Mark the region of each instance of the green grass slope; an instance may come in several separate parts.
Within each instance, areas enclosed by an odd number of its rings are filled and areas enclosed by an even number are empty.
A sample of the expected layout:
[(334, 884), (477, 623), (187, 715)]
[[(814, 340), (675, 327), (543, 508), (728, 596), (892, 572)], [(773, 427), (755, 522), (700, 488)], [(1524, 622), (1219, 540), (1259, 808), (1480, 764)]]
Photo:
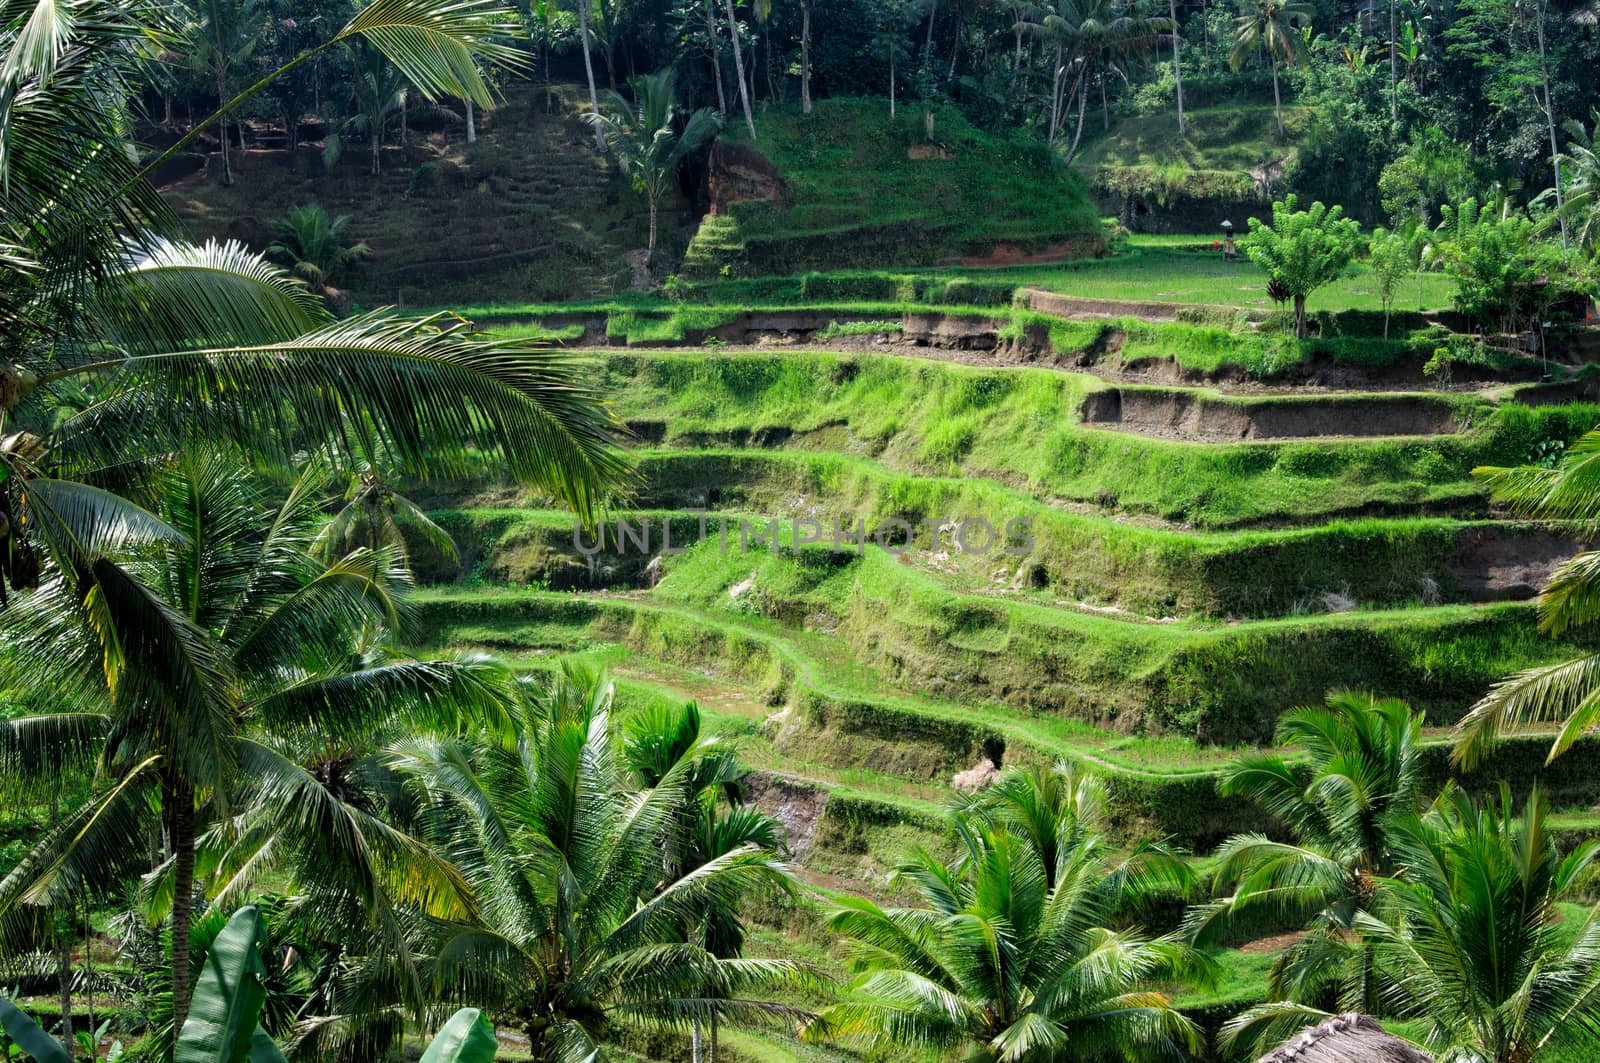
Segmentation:
[(936, 111), (933, 141), (928, 143), (920, 109), (904, 109), (891, 121), (886, 99), (820, 99), (809, 116), (793, 106), (765, 109), (758, 118), (759, 141), (749, 144), (738, 122), (724, 136), (761, 152), (773, 163), (785, 183), (783, 202), (753, 201), (734, 203), (728, 216), (710, 219), (689, 249), (686, 272), (714, 276), (724, 268), (744, 276), (855, 266), (916, 266), (964, 256), (990, 256), (1002, 245), (1028, 255), (1054, 247), (1058, 254), (1089, 255), (1103, 248), (1098, 219), (1080, 178), (1061, 167), (1046, 146), (1035, 140), (986, 133), (969, 125), (954, 107)]

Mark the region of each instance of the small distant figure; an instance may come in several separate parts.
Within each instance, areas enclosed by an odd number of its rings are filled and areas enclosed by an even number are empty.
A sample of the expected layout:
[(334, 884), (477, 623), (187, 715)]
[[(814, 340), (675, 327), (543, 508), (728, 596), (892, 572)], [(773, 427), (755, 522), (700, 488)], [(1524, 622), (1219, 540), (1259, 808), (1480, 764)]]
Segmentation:
[(1221, 246), (1222, 257), (1224, 261), (1237, 261), (1237, 251), (1234, 239), (1234, 227), (1231, 220), (1224, 220), (1221, 224), (1223, 239)]

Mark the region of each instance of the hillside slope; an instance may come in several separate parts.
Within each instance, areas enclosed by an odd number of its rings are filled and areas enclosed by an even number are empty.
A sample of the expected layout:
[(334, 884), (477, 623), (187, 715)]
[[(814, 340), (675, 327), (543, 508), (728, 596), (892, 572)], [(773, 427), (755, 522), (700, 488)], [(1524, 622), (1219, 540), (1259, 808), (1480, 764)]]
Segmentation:
[(1032, 257), (1062, 259), (1098, 254), (1104, 249), (1097, 216), (1081, 178), (1060, 166), (1040, 140), (989, 134), (970, 125), (954, 107), (937, 110), (930, 141), (920, 108), (903, 108), (892, 121), (885, 98), (820, 99), (809, 116), (792, 107), (764, 109), (757, 117), (758, 140), (750, 143), (741, 124), (731, 124), (724, 138), (734, 152), (775, 176), (732, 198), (713, 195), (713, 211), (690, 246), (684, 271), (693, 275), (757, 275), (849, 267), (916, 266), (959, 259), (1013, 261)]
[[(335, 168), (324, 167), (320, 143), (303, 144), (295, 155), (280, 148), (252, 148), (238, 165), (237, 183), (228, 188), (215, 178), (215, 161), (162, 189), (193, 236), (240, 238), (258, 250), (273, 240), (273, 224), (291, 208), (315, 201), (334, 214), (350, 214), (348, 237), (369, 245), (374, 253), (340, 282), (359, 304), (437, 305), (460, 301), (598, 296), (627, 286), (626, 251), (644, 246), (647, 222), (643, 203), (609, 162), (595, 154), (592, 137), (577, 118), (574, 91), (563, 86), (546, 114), (543, 87), (519, 81), (509, 84), (504, 105), (479, 119), (479, 141), (466, 146), (463, 126), (435, 110), (433, 132), (412, 131), (406, 147), (386, 146), (381, 176), (370, 175), (367, 145), (354, 142)], [(664, 211), (665, 243), (676, 239), (673, 214)]]
[(1223, 218), (1230, 218), (1242, 232), (1246, 215), (1263, 211), (1277, 192), (1313, 114), (1308, 107), (1284, 107), (1286, 137), (1279, 139), (1272, 105), (1234, 104), (1186, 111), (1184, 133), (1179, 133), (1175, 112), (1125, 117), (1091, 138), (1078, 160), (1102, 209), (1137, 230), (1212, 233)]

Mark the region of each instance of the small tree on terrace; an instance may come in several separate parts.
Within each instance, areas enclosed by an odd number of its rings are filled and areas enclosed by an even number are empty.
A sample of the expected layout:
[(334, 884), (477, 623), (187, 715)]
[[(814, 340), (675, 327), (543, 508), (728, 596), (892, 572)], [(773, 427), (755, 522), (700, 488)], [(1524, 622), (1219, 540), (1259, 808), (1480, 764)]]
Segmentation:
[(1374, 231), (1369, 246), (1370, 265), (1377, 287), (1378, 294), (1384, 310), (1384, 338), (1388, 338), (1390, 314), (1395, 295), (1401, 282), (1414, 270), (1414, 260), (1409, 243), (1403, 235), (1380, 228)]
[(1306, 211), (1296, 211), (1296, 197), (1290, 194), (1285, 200), (1274, 203), (1271, 225), (1254, 218), (1249, 221), (1250, 231), (1240, 242), (1246, 253), (1294, 302), (1296, 337), (1306, 338), (1305, 300), (1310, 293), (1340, 276), (1348, 266), (1359, 245), (1359, 226), (1354, 220), (1344, 218), (1340, 206), (1329, 208), (1317, 201)]
[(681, 131), (676, 126), (675, 76), (670, 69), (644, 76), (632, 80), (635, 101), (631, 102), (616, 92), (609, 93), (610, 113), (587, 114), (583, 117), (596, 129), (638, 191), (645, 195), (649, 209), (649, 253), (653, 257), (657, 241), (657, 220), (660, 201), (668, 194), (682, 160), (721, 130), (721, 120), (707, 107), (691, 113)]

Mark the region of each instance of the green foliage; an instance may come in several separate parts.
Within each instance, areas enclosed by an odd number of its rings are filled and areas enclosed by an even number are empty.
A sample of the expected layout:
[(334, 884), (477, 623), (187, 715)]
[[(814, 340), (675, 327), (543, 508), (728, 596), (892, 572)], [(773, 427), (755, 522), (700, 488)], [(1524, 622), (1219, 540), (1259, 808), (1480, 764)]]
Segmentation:
[(1251, 217), (1249, 233), (1239, 242), (1247, 255), (1295, 302), (1296, 336), (1306, 337), (1305, 300), (1309, 294), (1338, 277), (1345, 271), (1359, 248), (1359, 225), (1352, 219), (1344, 218), (1341, 206), (1329, 208), (1318, 202), (1305, 211), (1296, 210), (1296, 197), (1292, 195), (1274, 205), (1270, 224)]
[(1469, 199), (1456, 208), (1445, 205), (1432, 255), (1456, 284), (1455, 308), (1486, 327), (1502, 332), (1515, 332), (1538, 322), (1566, 289), (1570, 258), (1558, 246), (1539, 238), (1536, 224), (1524, 215)]
[(827, 918), (830, 929), (843, 936), (851, 966), (860, 973), (842, 1002), (825, 1009), (818, 1032), (876, 1044), (886, 1041), (1009, 1059), (1053, 1054), (1065, 1045), (1163, 1053), (1198, 1047), (1197, 1031), (1158, 994), (1138, 991), (1145, 979), (1204, 979), (1211, 974), (1203, 959), (1170, 937), (1147, 938), (1135, 929), (1112, 929), (1117, 912), (1138, 907), (1158, 891), (1182, 892), (1188, 885), (1187, 870), (1160, 846), (1141, 846), (1125, 859), (1115, 858), (1098, 837), (1105, 797), (1098, 782), (1062, 768), (1007, 772), (981, 801), (951, 815), (962, 856), (953, 864), (925, 852), (911, 852), (896, 870), (896, 881), (914, 889), (921, 908), (883, 908), (868, 899), (842, 899)]
[(267, 254), (281, 261), (295, 273), (317, 287), (333, 284), (341, 272), (352, 263), (370, 255), (371, 249), (364, 243), (346, 245), (344, 231), (350, 220), (350, 215), (331, 216), (320, 206), (314, 203), (293, 209), (275, 224), (276, 239), (267, 249)]
[(1385, 324), (1384, 334), (1387, 339), (1390, 309), (1401, 282), (1416, 270), (1416, 259), (1410, 242), (1403, 235), (1378, 228), (1373, 233), (1369, 242), (1369, 257), (1371, 271), (1377, 283), (1379, 298), (1383, 305)]
[(637, 190), (645, 196), (650, 214), (649, 252), (653, 255), (656, 247), (658, 206), (675, 185), (681, 163), (718, 134), (723, 122), (710, 108), (701, 108), (688, 114), (680, 126), (674, 72), (670, 68), (655, 74), (639, 76), (632, 81), (633, 102), (612, 91), (609, 98), (610, 113), (587, 113), (584, 118), (599, 134)]

